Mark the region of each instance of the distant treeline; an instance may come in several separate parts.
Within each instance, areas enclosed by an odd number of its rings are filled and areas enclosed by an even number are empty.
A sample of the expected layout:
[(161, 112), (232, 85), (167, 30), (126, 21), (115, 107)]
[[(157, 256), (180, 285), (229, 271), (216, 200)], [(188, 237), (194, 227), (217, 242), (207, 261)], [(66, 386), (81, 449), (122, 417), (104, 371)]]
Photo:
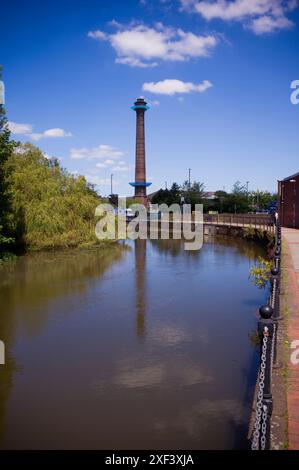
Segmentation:
[(197, 204), (203, 204), (204, 212), (212, 211), (216, 211), (220, 213), (246, 213), (266, 210), (274, 206), (277, 199), (277, 195), (266, 191), (247, 191), (247, 187), (242, 185), (238, 180), (234, 185), (231, 192), (220, 190), (213, 193), (207, 193), (203, 183), (199, 182), (190, 183), (186, 181), (181, 185), (173, 183), (170, 189), (161, 189), (152, 196), (151, 201), (154, 204), (160, 204), (164, 203), (170, 205), (174, 203), (180, 204), (185, 203), (191, 204), (193, 208)]

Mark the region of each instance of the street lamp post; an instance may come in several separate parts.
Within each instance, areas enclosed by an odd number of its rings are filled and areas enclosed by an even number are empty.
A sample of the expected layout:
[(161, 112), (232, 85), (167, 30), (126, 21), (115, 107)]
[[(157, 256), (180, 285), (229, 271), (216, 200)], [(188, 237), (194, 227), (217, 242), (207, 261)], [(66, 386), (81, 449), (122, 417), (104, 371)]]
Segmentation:
[(183, 213), (183, 207), (185, 200), (184, 196), (181, 194), (180, 197), (180, 201), (181, 213)]
[(111, 174), (111, 195), (113, 195), (113, 174)]

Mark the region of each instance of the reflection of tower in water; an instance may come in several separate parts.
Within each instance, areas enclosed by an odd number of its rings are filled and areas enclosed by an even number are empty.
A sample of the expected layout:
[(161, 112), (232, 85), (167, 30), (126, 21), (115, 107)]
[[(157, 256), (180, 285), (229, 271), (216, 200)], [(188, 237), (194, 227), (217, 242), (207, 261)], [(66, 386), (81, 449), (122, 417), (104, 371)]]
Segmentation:
[(146, 298), (146, 286), (145, 284), (146, 280), (145, 276), (146, 256), (146, 239), (135, 239), (135, 277), (136, 299), (136, 326), (137, 334), (140, 338), (145, 336), (145, 320)]

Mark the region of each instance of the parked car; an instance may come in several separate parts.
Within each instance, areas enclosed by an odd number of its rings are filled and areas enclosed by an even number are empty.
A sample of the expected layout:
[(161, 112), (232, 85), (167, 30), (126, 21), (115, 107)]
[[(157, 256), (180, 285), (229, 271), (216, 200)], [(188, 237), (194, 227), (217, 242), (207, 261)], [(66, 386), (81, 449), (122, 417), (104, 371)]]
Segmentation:
[(135, 213), (129, 208), (124, 209), (120, 209), (116, 207), (114, 210), (116, 215), (124, 215), (128, 218), (132, 218), (135, 217)]

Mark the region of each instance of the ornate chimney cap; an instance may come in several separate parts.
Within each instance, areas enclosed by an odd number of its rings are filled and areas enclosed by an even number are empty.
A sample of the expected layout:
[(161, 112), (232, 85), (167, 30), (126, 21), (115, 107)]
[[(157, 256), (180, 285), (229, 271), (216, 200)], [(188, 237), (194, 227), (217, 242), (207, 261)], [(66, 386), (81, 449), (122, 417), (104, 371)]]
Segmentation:
[(144, 97), (141, 97), (137, 98), (137, 99), (134, 104), (137, 105), (145, 105), (147, 104), (145, 100), (144, 101)]
[(144, 99), (144, 97), (141, 97), (137, 98), (134, 104), (135, 105), (130, 108), (134, 110), (138, 109), (142, 109), (146, 110), (150, 108), (149, 107)]

